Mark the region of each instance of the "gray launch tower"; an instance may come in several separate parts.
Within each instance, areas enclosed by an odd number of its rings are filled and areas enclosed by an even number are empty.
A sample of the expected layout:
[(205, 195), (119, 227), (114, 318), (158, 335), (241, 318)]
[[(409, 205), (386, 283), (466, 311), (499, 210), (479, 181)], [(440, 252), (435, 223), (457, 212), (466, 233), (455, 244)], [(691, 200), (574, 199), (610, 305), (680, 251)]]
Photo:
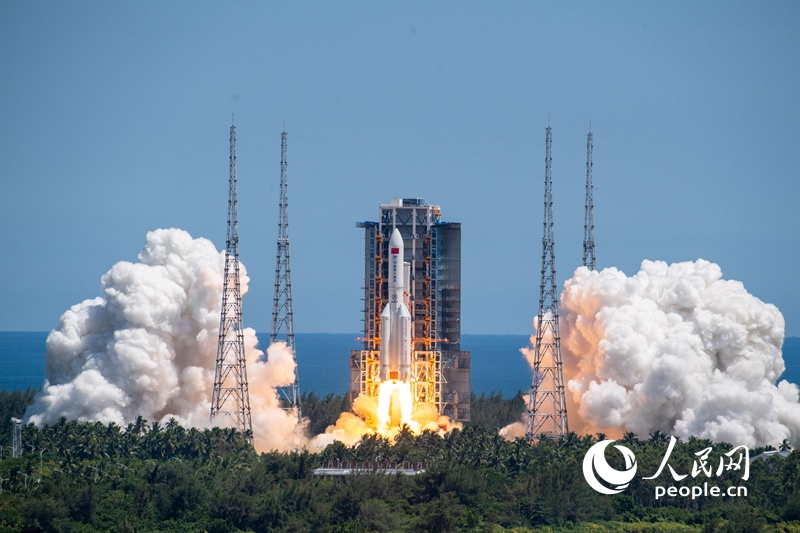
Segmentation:
[(539, 308), (536, 334), (533, 376), (527, 413), (526, 440), (532, 441), (544, 435), (549, 438), (564, 437), (568, 432), (567, 413), (565, 401), (558, 314), (558, 296), (555, 259), (552, 181), (552, 133), (549, 125), (546, 130), (546, 168), (545, 175), (543, 248)]
[(378, 222), (358, 222), (357, 227), (365, 229), (365, 264), (363, 349), (351, 351), (351, 399), (361, 394), (376, 396), (381, 334), (381, 314), (388, 300), (388, 264), (390, 236), (396, 227), (403, 237), (407, 279), (409, 283), (410, 311), (412, 318), (412, 371), (414, 378), (412, 392), (416, 403), (434, 404), (440, 414), (462, 422), (470, 420), (470, 351), (461, 351), (461, 223), (442, 221), (440, 206), (428, 205), (422, 198), (396, 198), (387, 205), (380, 204)]
[(594, 214), (593, 191), (593, 134), (589, 132), (587, 138), (587, 161), (586, 184), (585, 214), (584, 229), (583, 254), (583, 265), (592, 270), (596, 270), (594, 230)]
[(289, 243), (287, 153), (287, 132), (282, 132), (281, 139), (280, 189), (278, 234), (273, 308), (270, 338), (271, 343), (283, 339), (291, 350), (295, 363), (295, 379), (293, 383), (279, 389), (280, 396), (286, 400), (290, 409), (295, 409), (299, 420), (302, 417), (298, 370), (296, 363), (296, 348), (293, 324), (292, 294), (291, 287)]
[(214, 383), (210, 413), (212, 424), (217, 416), (222, 415), (231, 417), (235, 428), (244, 433), (248, 433), (252, 440), (252, 424), (243, 336), (242, 309), (239, 270), (238, 211), (236, 157), (236, 126), (230, 126), (230, 158), (227, 232), (222, 301)]

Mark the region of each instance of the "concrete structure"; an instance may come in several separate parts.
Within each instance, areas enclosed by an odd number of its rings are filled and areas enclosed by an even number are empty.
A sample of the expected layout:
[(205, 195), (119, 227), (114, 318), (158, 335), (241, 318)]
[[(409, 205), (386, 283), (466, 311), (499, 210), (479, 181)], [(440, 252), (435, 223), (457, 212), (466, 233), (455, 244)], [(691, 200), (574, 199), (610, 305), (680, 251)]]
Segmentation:
[(21, 419), (11, 417), (12, 427), (12, 452), (11, 454), (12, 458), (18, 458), (22, 456), (22, 423)]
[(756, 460), (760, 460), (765, 461), (772, 457), (777, 457), (783, 459), (787, 458), (792, 452), (791, 450), (786, 450), (782, 451), (776, 450), (766, 451), (756, 456), (748, 458), (748, 465), (752, 464)]
[(322, 467), (314, 470), (314, 475), (319, 476), (338, 477), (350, 475), (356, 475), (379, 474), (391, 475), (400, 474), (413, 476), (427, 471), (428, 463), (424, 462), (419, 463), (415, 462), (368, 462), (346, 461), (324, 461)]
[(413, 393), (415, 402), (434, 404), (439, 413), (459, 421), (468, 421), (470, 417), (470, 352), (461, 350), (461, 267), (461, 223), (442, 221), (440, 206), (429, 205), (421, 198), (396, 198), (387, 205), (380, 204), (378, 222), (359, 222), (356, 226), (365, 230), (364, 348), (351, 352), (351, 396), (354, 400), (359, 394), (375, 395), (379, 370), (381, 330), (381, 314), (389, 298), (389, 240), (395, 228), (399, 230), (403, 240), (409, 291), (409, 309), (412, 319), (412, 359)]

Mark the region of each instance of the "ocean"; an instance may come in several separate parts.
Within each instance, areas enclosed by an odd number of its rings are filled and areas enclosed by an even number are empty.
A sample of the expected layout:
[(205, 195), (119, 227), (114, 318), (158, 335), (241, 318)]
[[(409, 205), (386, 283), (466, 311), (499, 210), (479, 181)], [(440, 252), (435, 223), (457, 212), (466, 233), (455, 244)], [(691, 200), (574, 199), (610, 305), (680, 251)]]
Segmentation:
[[(528, 345), (529, 335), (467, 335), (462, 337), (462, 349), (472, 351), (472, 369), (471, 378), (472, 390), (477, 393), (501, 392), (506, 396), (513, 396), (518, 390), (525, 390), (530, 386), (531, 372), (519, 349)], [(300, 383), (302, 392), (312, 391), (319, 395), (344, 393), (348, 390), (349, 376), (349, 350), (361, 348), (361, 343), (355, 340), (358, 334), (347, 334), (297, 333), (296, 338)], [(0, 389), (10, 390), (31, 387), (40, 388), (44, 381), (44, 364), (45, 342), (48, 332), (0, 332)], [(800, 383), (800, 337), (787, 337), (784, 343), (783, 354), (787, 369), (782, 378), (794, 383)], [(268, 338), (267, 334), (259, 334), (259, 338)]]

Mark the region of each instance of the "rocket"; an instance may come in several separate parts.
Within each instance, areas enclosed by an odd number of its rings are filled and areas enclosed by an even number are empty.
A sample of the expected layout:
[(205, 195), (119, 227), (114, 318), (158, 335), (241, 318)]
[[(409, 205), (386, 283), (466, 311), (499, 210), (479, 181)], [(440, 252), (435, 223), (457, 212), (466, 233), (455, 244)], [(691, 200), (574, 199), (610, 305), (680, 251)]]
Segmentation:
[(389, 301), (384, 308), (381, 317), (380, 364), (379, 380), (383, 382), (390, 380), (408, 381), (411, 377), (411, 352), (412, 336), (411, 331), (412, 319), (407, 307), (404, 302), (405, 277), (406, 269), (404, 263), (404, 244), (399, 230), (395, 228), (392, 233), (389, 243), (389, 278), (388, 293)]

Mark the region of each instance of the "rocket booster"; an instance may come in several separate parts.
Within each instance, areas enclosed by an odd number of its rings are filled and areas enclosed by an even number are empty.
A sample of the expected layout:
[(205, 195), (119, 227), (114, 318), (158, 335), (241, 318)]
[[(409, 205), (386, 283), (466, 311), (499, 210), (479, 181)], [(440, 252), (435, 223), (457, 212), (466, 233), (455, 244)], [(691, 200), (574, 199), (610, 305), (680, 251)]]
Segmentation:
[(389, 301), (384, 308), (381, 317), (380, 364), (379, 379), (383, 382), (390, 380), (408, 381), (411, 376), (411, 347), (412, 341), (411, 326), (412, 322), (410, 313), (404, 302), (404, 245), (399, 230), (395, 228), (389, 242), (389, 282), (388, 291)]

